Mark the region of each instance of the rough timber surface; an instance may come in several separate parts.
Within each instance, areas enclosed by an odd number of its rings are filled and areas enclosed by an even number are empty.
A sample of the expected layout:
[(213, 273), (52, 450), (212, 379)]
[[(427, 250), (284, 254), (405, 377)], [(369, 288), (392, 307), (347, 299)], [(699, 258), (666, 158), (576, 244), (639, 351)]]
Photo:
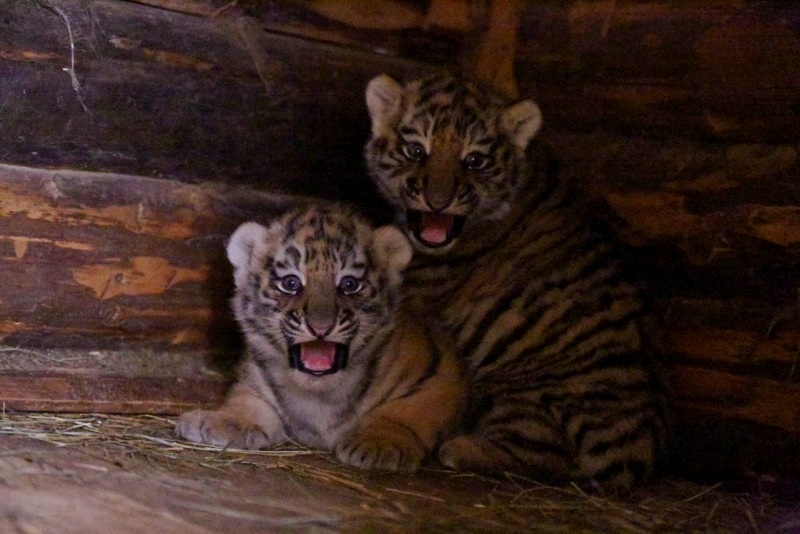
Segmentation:
[(214, 17), (209, 2), (153, 2), (157, 7), (118, 0), (24, 0), (3, 2), (0, 26), (0, 114), (3, 142), (0, 146), (0, 161), (38, 167), (63, 167), (170, 178), (193, 182), (208, 181), (259, 184), (273, 191), (369, 199), (369, 188), (351, 186), (351, 181), (362, 175), (361, 151), (369, 126), (362, 95), (367, 80), (383, 71), (413, 73), (432, 69), (424, 64), (263, 31), (258, 22), (231, 8)]
[(635, 136), (642, 133), (660, 138), (689, 136), (700, 139), (760, 143), (795, 143), (800, 133), (800, 10), (795, 2), (723, 0), (657, 0), (645, 2), (622, 0), (556, 1), (526, 2), (520, 22), (519, 46), (516, 55), (518, 79), (522, 92), (535, 93), (550, 111), (551, 120), (567, 129), (589, 132), (599, 129)]
[(230, 380), (225, 368), (231, 365), (221, 365), (202, 351), (169, 349), (113, 351), (57, 348), (53, 349), (28, 349), (5, 347), (0, 350), (0, 402), (7, 410), (78, 412), (174, 414), (198, 407), (213, 407), (221, 403)]
[(670, 478), (622, 497), (588, 494), (574, 487), (552, 488), (521, 479), (490, 480), (429, 467), (414, 475), (361, 472), (339, 465), (325, 454), (289, 447), (270, 452), (251, 453), (194, 446), (174, 439), (171, 420), (155, 417), (112, 417), (97, 415), (4, 414), (0, 419), (0, 477), (3, 481), (3, 497), (0, 501), (0, 531), (58, 533), (147, 532), (171, 533), (250, 532), (607, 532), (631, 533), (654, 532), (798, 532), (800, 512), (794, 494), (734, 493), (717, 483), (700, 485)]
[(241, 223), (247, 220), (265, 221), (302, 202), (299, 198), (262, 193), (245, 188), (190, 184), (130, 175), (79, 172), (66, 169), (46, 170), (0, 165), (0, 272), (6, 283), (0, 284), (0, 299), (4, 306), (0, 329), (6, 346), (19, 347), (110, 349), (168, 347), (175, 349), (213, 346), (225, 339), (232, 324), (226, 310), (231, 276), (224, 250), (224, 240)]

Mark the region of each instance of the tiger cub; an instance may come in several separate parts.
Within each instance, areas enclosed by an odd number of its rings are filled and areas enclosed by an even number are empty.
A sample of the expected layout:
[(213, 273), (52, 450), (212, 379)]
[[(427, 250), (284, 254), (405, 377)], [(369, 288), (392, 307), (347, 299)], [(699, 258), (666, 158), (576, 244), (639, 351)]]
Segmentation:
[(396, 219), (416, 248), (415, 260), (406, 272), (407, 295), (421, 315), (436, 314), (455, 338), (456, 351), (467, 359), (471, 383), (469, 414), (461, 433), (443, 444), (438, 457), (445, 465), (458, 469), (495, 473), (509, 471), (554, 481), (577, 480), (625, 489), (654, 472), (662, 435), (662, 416), (648, 365), (641, 325), (643, 306), (636, 287), (625, 279), (611, 246), (586, 226), (561, 185), (548, 176), (535, 154), (533, 139), (543, 122), (539, 107), (531, 99), (512, 104), (472, 82), (444, 74), (404, 84), (382, 74), (367, 84), (366, 101), (373, 131), (364, 153), (373, 182), (396, 211)]
[(231, 305), (244, 334), (247, 350), (236, 381), (223, 405), (215, 411), (197, 410), (181, 415), (176, 430), (178, 435), (191, 441), (247, 449), (267, 448), (288, 439), (316, 448), (332, 450), (340, 461), (364, 469), (414, 471), (432, 450), (438, 439), (454, 425), (465, 395), (461, 366), (444, 340), (410, 318), (402, 308), (400, 297), (401, 273), (413, 254), (408, 240), (396, 227), (386, 226), (373, 230), (364, 220), (345, 208), (316, 207), (290, 212), (267, 227), (247, 222), (234, 231), (226, 250), (234, 269), (235, 290)]

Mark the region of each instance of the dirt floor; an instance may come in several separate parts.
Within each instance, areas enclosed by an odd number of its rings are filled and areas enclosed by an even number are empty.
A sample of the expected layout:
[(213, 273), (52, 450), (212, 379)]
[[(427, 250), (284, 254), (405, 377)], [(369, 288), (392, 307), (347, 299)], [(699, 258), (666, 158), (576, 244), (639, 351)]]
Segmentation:
[(197, 446), (175, 440), (170, 419), (152, 416), (130, 416), (3, 413), (0, 419), (0, 532), (26, 533), (147, 532), (171, 533), (234, 532), (401, 532), (412, 531), (439, 532), (800, 532), (800, 504), (778, 501), (766, 494), (732, 494), (716, 486), (702, 486), (684, 480), (666, 479), (622, 499), (587, 494), (574, 487), (554, 488), (515, 478), (496, 481), (430, 467), (414, 475), (367, 473), (340, 466), (326, 455), (296, 447), (253, 453)]

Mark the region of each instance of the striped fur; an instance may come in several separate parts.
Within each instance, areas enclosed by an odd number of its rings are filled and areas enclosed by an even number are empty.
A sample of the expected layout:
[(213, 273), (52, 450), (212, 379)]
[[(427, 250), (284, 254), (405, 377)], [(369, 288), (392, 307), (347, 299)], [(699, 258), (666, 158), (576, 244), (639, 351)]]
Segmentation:
[(369, 83), (366, 96), (372, 122), (372, 136), (365, 151), (369, 172), (381, 192), (396, 210), (396, 219), (416, 248), (415, 260), (406, 272), (406, 294), (420, 315), (437, 315), (455, 338), (457, 353), (465, 355), (471, 374), (470, 410), (461, 434), (446, 442), (440, 450), (440, 461), (457, 469), (494, 472), (511, 471), (552, 481), (587, 480), (625, 488), (653, 474), (663, 433), (659, 404), (653, 390), (641, 325), (643, 307), (636, 287), (627, 281), (609, 243), (594, 233), (580, 217), (562, 186), (537, 167), (533, 138), (542, 122), (538, 108), (531, 100), (512, 104), (471, 82), (449, 76), (436, 76), (402, 85), (384, 74)]
[(456, 421), (466, 392), (461, 367), (442, 337), (419, 325), (400, 306), (401, 271), (411, 259), (412, 251), (407, 240), (396, 227), (371, 228), (365, 221), (344, 207), (311, 209), (291, 212), (267, 228), (252, 222), (242, 225), (232, 236), (227, 251), (233, 265), (236, 290), (231, 304), (243, 331), (248, 349), (237, 380), (223, 406), (214, 411), (196, 410), (180, 417), (176, 433), (192, 441), (243, 448), (266, 448), (289, 439), (317, 448), (332, 450), (340, 461), (362, 468), (413, 471)]

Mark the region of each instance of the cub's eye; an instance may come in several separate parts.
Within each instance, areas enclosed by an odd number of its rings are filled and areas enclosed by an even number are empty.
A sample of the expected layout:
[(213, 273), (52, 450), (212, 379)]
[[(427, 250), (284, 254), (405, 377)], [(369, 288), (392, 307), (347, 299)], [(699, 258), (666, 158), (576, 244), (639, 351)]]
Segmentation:
[(289, 295), (297, 295), (302, 289), (302, 283), (299, 277), (295, 275), (287, 275), (279, 280), (277, 284), (278, 289), (283, 293)]
[(490, 161), (488, 156), (477, 152), (470, 152), (463, 160), (464, 164), (468, 169), (473, 170), (481, 170), (487, 167)]
[(420, 160), (427, 156), (426, 150), (422, 144), (418, 142), (411, 142), (403, 145), (402, 150), (403, 154), (410, 159), (415, 160)]
[(338, 288), (341, 293), (345, 295), (353, 295), (359, 292), (363, 289), (364, 285), (362, 281), (354, 277), (350, 276), (345, 276), (339, 281)]

